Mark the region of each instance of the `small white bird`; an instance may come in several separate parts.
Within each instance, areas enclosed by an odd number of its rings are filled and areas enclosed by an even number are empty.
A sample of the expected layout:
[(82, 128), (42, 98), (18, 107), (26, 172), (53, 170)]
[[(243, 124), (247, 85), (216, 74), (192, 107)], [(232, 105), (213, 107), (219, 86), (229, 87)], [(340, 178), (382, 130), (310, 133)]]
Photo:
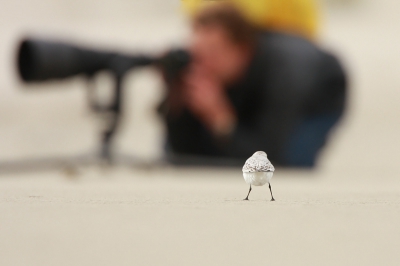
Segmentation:
[(252, 189), (251, 185), (258, 186), (263, 186), (268, 182), (271, 195), (272, 198), (271, 201), (275, 201), (274, 196), (273, 198), (270, 182), (271, 179), (275, 170), (274, 166), (271, 163), (268, 159), (266, 153), (262, 151), (256, 151), (250, 158), (246, 160), (242, 170), (243, 172), (243, 176), (247, 184), (249, 184), (250, 188), (247, 197), (243, 200), (248, 200), (248, 197)]

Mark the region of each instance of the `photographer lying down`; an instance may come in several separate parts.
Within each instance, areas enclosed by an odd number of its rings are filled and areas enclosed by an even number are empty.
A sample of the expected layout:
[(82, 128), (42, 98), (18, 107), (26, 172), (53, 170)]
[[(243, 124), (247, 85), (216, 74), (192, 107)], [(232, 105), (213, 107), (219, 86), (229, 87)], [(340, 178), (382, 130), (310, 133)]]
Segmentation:
[(346, 79), (343, 69), (335, 57), (321, 50), (313, 43), (301, 37), (277, 32), (260, 31), (244, 18), (235, 7), (225, 4), (215, 4), (199, 11), (193, 20), (193, 34), (190, 46), (190, 51), (193, 57), (189, 67), (181, 74), (167, 79), (168, 94), (161, 107), (167, 126), (167, 156), (173, 163), (184, 164), (188, 162), (185, 158), (202, 158), (211, 161), (218, 158), (243, 161), (258, 150), (266, 151), (273, 164), (288, 166), (309, 167), (314, 166), (319, 152), (325, 143), (330, 131), (342, 115), (344, 109), (346, 86)]

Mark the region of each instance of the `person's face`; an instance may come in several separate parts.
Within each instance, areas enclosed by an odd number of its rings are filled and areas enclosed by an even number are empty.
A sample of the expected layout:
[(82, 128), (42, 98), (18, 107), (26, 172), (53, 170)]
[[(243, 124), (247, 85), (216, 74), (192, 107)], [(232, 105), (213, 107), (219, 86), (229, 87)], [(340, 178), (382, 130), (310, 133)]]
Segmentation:
[(191, 50), (193, 54), (195, 62), (204, 67), (206, 71), (210, 73), (219, 80), (224, 83), (233, 81), (241, 75), (248, 59), (248, 52), (245, 48), (233, 43), (228, 37), (224, 29), (218, 26), (200, 26), (194, 29), (193, 38), (191, 46)]

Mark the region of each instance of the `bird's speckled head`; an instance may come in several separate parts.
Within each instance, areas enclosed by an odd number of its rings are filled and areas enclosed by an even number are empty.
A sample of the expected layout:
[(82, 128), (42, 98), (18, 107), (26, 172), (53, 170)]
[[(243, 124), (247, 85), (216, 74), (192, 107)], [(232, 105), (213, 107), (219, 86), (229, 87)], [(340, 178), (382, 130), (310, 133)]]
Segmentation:
[(253, 156), (259, 156), (266, 157), (267, 159), (267, 154), (263, 151), (258, 151), (254, 153)]

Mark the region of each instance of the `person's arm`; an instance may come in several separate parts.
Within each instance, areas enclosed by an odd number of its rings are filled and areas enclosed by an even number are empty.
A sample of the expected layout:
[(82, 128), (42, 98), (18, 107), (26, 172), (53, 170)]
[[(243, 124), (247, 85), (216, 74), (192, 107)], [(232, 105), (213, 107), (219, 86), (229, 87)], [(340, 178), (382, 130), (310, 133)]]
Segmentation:
[(183, 97), (188, 110), (207, 128), (214, 137), (215, 143), (226, 157), (247, 157), (259, 150), (263, 150), (279, 161), (283, 161), (285, 144), (291, 132), (303, 114), (301, 112), (301, 105), (304, 101), (305, 88), (309, 87), (307, 80), (303, 80), (304, 74), (302, 70), (291, 64), (291, 59), (279, 58), (274, 58), (273, 62), (260, 64), (262, 78), (255, 88), (241, 88), (244, 94), (256, 91), (252, 97), (245, 97), (246, 104), (251, 105), (255, 111), (251, 117), (238, 117), (237, 111), (227, 95), (226, 89), (217, 82), (209, 75), (201, 69), (193, 67), (186, 77)]
[(199, 68), (193, 67), (186, 78), (186, 81), (184, 93), (185, 102), (190, 112), (194, 114), (215, 137), (219, 137), (228, 135), (232, 132), (236, 125), (236, 113), (234, 108), (227, 96), (224, 87), (211, 77), (213, 75), (209, 75)]

